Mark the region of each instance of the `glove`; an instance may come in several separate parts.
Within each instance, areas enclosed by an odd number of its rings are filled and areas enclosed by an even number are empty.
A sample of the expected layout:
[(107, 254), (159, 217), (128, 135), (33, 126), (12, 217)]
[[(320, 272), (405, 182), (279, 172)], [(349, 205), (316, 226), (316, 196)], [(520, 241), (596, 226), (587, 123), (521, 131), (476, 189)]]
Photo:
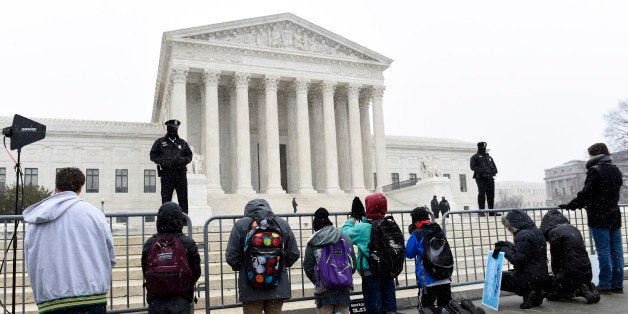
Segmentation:
[(578, 208), (571, 203), (573, 202), (571, 202), (567, 204), (559, 204), (558, 207), (562, 209), (576, 210)]
[(411, 234), (416, 230), (416, 225), (413, 223), (412, 223), (408, 225), (408, 233)]
[(506, 241), (499, 241), (494, 244), (495, 246), (495, 248), (500, 247), (500, 248), (504, 246), (508, 246), (508, 242)]
[(172, 168), (172, 161), (170, 160), (163, 160), (161, 164), (162, 168), (167, 169)]
[(365, 210), (361, 208), (352, 208), (351, 213), (351, 217), (354, 217), (359, 223), (365, 215)]
[(499, 255), (500, 250), (501, 252), (501, 247), (498, 247), (496, 246), (493, 252), (492, 257), (493, 259), (497, 259)]

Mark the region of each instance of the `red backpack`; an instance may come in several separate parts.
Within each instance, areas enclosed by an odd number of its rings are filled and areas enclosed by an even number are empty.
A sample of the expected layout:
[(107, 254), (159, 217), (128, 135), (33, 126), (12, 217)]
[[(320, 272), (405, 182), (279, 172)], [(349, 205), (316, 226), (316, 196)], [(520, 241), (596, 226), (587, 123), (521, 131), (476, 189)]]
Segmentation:
[(192, 286), (192, 272), (189, 265), (185, 249), (178, 236), (170, 234), (167, 234), (156, 237), (150, 248), (145, 273), (146, 289), (149, 294), (159, 296), (168, 296), (175, 295), (189, 291)]

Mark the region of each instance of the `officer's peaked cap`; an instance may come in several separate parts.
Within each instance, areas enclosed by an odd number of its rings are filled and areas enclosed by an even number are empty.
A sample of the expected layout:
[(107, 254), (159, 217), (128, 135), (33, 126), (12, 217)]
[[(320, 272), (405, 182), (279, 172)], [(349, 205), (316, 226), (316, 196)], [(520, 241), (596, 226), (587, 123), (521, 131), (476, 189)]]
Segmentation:
[(178, 127), (182, 124), (181, 123), (179, 120), (173, 119), (171, 120), (169, 120), (164, 123), (166, 126), (173, 127)]

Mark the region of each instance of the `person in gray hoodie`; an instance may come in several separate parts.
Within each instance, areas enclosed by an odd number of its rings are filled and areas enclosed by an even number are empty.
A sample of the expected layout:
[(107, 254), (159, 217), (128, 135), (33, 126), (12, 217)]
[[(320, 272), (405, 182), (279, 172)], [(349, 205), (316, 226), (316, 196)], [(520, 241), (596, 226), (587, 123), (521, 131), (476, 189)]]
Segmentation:
[(105, 313), (107, 301), (106, 295), (110, 285), (112, 268), (116, 262), (112, 235), (104, 214), (95, 207), (79, 198), (80, 193), (85, 182), (85, 175), (77, 168), (60, 168), (56, 175), (56, 193), (24, 210), (24, 221), (29, 224), (24, 241), (26, 263), (35, 301), (40, 312), (53, 313), (72, 311), (78, 313)]
[[(281, 313), (283, 301), (291, 298), (291, 286), (287, 268), (291, 267), (300, 258), (300, 252), (294, 235), (287, 221), (279, 217), (275, 216), (267, 201), (262, 199), (254, 199), (247, 203), (244, 210), (244, 217), (235, 222), (230, 235), (226, 251), (226, 260), (233, 270), (241, 272), (238, 277), (239, 299), (243, 304), (243, 313), (264, 313), (268, 314), (277, 313)], [(284, 252), (284, 268), (278, 285), (273, 288), (254, 288), (246, 280), (245, 262), (247, 257), (244, 253), (245, 240), (250, 229), (251, 223), (255, 220), (271, 219), (270, 218), (274, 219), (280, 228), (282, 233)]]
[(350, 239), (342, 234), (340, 230), (334, 227), (329, 217), (328, 211), (324, 208), (320, 208), (314, 213), (313, 226), (315, 232), (311, 237), (307, 244), (303, 261), (303, 267), (306, 275), (315, 286), (314, 294), (316, 298), (317, 313), (348, 313), (350, 302), (350, 289), (330, 289), (321, 284), (316, 281), (315, 267), (321, 257), (321, 249), (329, 245), (337, 244), (343, 237), (348, 244), (351, 250), (351, 264), (355, 266), (355, 253)]

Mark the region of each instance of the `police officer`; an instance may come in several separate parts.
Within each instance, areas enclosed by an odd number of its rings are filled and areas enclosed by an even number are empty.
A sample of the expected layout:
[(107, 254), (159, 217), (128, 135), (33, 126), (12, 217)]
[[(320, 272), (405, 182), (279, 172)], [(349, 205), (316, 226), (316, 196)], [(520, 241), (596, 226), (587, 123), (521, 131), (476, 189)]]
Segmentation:
[(162, 204), (172, 200), (173, 191), (176, 190), (178, 202), (183, 212), (188, 213), (187, 179), (186, 174), (186, 165), (192, 161), (193, 154), (187, 142), (178, 136), (178, 129), (181, 124), (180, 120), (169, 120), (164, 123), (167, 127), (167, 132), (166, 136), (160, 138), (155, 141), (150, 152), (150, 159), (157, 164), (158, 175), (161, 179), (161, 190)]
[[(493, 209), (494, 203), (494, 192), (495, 188), (494, 177), (498, 172), (494, 161), (486, 150), (487, 144), (486, 142), (480, 142), (476, 144), (478, 148), (477, 153), (472, 156), (470, 160), (470, 167), (474, 172), (473, 178), (475, 179), (478, 187), (478, 205), (480, 210), (485, 209), (485, 200), (488, 206), (488, 209)], [(498, 213), (490, 213), (489, 216), (502, 216)], [(484, 216), (483, 212), (478, 216)]]

